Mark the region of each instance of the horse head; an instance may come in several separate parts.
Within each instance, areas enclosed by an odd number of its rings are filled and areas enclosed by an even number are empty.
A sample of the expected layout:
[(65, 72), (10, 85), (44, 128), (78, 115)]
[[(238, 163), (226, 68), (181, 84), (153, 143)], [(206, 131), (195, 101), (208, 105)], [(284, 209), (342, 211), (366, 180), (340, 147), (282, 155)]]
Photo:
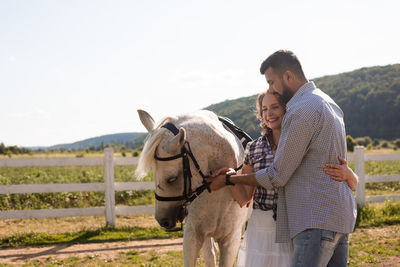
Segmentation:
[[(183, 221), (186, 214), (183, 207), (184, 199), (180, 199), (174, 200), (174, 197), (182, 197), (184, 193), (184, 188), (188, 186), (185, 182), (182, 157), (177, 157), (170, 160), (156, 160), (159, 159), (167, 159), (181, 154), (183, 148), (188, 140), (185, 128), (178, 126), (179, 122), (177, 118), (169, 117), (163, 120), (157, 126), (153, 118), (146, 111), (138, 110), (141, 121), (149, 133), (139, 160), (138, 167), (135, 174), (139, 177), (143, 177), (151, 169), (154, 177), (156, 198), (169, 199), (166, 201), (156, 199), (155, 204), (155, 218), (161, 226), (167, 229), (171, 229), (175, 227), (177, 221)], [(191, 181), (191, 188), (201, 184), (201, 179), (197, 173), (193, 172), (193, 178)], [(160, 127), (166, 123), (171, 123), (176, 124), (177, 131), (174, 135), (170, 130)], [(198, 161), (203, 166), (208, 164), (203, 161)], [(194, 144), (197, 140), (192, 140)]]

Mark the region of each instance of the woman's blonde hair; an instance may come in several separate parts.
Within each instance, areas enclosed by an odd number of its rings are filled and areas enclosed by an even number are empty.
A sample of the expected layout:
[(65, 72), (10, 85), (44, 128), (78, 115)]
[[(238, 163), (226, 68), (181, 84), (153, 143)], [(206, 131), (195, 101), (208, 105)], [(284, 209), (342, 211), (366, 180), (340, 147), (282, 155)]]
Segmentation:
[(281, 99), (278, 93), (275, 93), (269, 90), (267, 90), (262, 92), (257, 96), (256, 105), (256, 116), (259, 121), (260, 121), (259, 126), (263, 129), (261, 133), (261, 134), (266, 136), (270, 144), (272, 150), (275, 150), (277, 147), (273, 139), (273, 133), (271, 128), (269, 128), (263, 119), (262, 102), (265, 95), (269, 94), (274, 95), (277, 99), (279, 103), (283, 108), (286, 112), (286, 106), (284, 102)]

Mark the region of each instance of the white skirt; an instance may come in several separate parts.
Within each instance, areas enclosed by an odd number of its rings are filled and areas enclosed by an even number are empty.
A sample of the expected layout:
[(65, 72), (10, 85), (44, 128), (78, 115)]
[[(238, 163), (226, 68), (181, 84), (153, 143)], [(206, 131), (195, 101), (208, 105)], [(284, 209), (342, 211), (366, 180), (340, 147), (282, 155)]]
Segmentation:
[(273, 210), (265, 211), (254, 209), (248, 222), (247, 229), (239, 250), (237, 263), (237, 267), (254, 267), (269, 266), (267, 267), (277, 266), (281, 267), (290, 266), (293, 248), (291, 243), (275, 243), (276, 224), (273, 218)]

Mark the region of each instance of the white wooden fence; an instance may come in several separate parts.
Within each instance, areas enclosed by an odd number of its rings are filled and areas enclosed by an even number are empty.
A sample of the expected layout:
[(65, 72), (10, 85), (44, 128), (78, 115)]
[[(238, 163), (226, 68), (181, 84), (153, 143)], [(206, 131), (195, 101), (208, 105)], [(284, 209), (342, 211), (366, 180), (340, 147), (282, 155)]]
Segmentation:
[(0, 186), (0, 194), (39, 193), (72, 192), (86, 192), (105, 191), (105, 207), (85, 208), (51, 209), (29, 210), (22, 210), (0, 211), (0, 219), (40, 218), (55, 217), (86, 216), (106, 216), (106, 225), (115, 226), (115, 219), (116, 215), (134, 214), (154, 214), (154, 206), (115, 206), (115, 191), (132, 190), (154, 190), (154, 182), (114, 182), (114, 165), (136, 165), (139, 158), (114, 158), (112, 148), (106, 148), (104, 152), (104, 158), (31, 158), (9, 159), (0, 159), (0, 167), (48, 166), (89, 166), (104, 165), (104, 183), (57, 184), (34, 184), (6, 185)]
[[(154, 206), (115, 206), (115, 191), (132, 190), (154, 190), (154, 182), (114, 182), (114, 165), (137, 165), (138, 158), (114, 158), (112, 148), (106, 148), (104, 152), (104, 158), (46, 158), (40, 159), (36, 158), (4, 159), (0, 159), (0, 167), (50, 166), (89, 166), (104, 165), (104, 183), (59, 184), (38, 184), (4, 185), (0, 186), (0, 194), (39, 193), (105, 191), (105, 207), (85, 208), (52, 209), (0, 211), (0, 219), (13, 219), (36, 218), (81, 216), (106, 216), (106, 225), (115, 226), (115, 219), (116, 215), (136, 214), (154, 214)], [(400, 175), (388, 175), (366, 176), (364, 168), (365, 161), (387, 161), (400, 160), (400, 154), (364, 154), (364, 147), (356, 145), (354, 154), (349, 156), (349, 161), (353, 160), (355, 163), (355, 171), (359, 177), (359, 182), (356, 191), (356, 201), (358, 205), (364, 206), (366, 202), (383, 202), (387, 198), (400, 199), (400, 195), (365, 196), (365, 183), (400, 181)]]
[(356, 146), (354, 150), (354, 154), (349, 157), (349, 161), (354, 160), (355, 173), (359, 176), (359, 182), (356, 189), (356, 201), (359, 206), (364, 206), (366, 202), (383, 202), (387, 199), (400, 200), (400, 195), (390, 195), (368, 196), (365, 195), (365, 183), (384, 182), (391, 182), (400, 181), (400, 174), (392, 175), (381, 175), (369, 176), (365, 175), (365, 161), (391, 161), (400, 160), (400, 154), (364, 154), (364, 146)]

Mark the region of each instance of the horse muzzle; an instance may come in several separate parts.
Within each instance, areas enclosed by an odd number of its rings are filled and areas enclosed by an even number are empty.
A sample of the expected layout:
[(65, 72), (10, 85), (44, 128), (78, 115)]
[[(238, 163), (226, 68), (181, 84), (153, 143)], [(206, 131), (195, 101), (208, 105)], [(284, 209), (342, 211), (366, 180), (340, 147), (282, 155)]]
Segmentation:
[(188, 214), (187, 210), (185, 206), (181, 205), (172, 210), (170, 210), (168, 216), (164, 216), (159, 218), (156, 215), (156, 219), (160, 226), (164, 228), (165, 230), (170, 232), (182, 230), (182, 224), (180, 228), (176, 227), (175, 227), (177, 222), (181, 222), (182, 223), (184, 219), (187, 215)]

